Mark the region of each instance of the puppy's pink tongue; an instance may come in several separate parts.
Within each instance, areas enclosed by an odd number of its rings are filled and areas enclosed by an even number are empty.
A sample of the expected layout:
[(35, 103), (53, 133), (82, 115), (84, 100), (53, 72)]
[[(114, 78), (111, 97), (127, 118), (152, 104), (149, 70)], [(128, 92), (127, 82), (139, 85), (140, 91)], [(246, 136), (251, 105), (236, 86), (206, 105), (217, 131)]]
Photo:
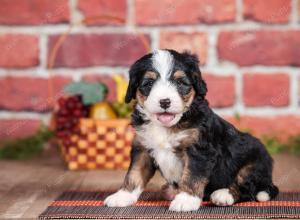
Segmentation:
[(175, 117), (175, 115), (170, 113), (159, 113), (158, 115), (157, 113), (157, 118), (161, 123), (166, 124), (170, 123)]

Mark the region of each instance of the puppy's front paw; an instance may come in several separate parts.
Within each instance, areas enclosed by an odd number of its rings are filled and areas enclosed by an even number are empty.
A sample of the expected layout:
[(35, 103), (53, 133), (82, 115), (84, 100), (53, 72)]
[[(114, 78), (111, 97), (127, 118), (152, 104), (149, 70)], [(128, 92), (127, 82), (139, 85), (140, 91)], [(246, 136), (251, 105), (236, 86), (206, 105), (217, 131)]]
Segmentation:
[(117, 192), (109, 196), (104, 200), (104, 204), (110, 207), (122, 207), (129, 206), (133, 204), (137, 201), (138, 197), (134, 192), (129, 192), (121, 189)]
[(228, 188), (222, 188), (224, 189), (220, 189), (213, 192), (210, 197), (212, 203), (218, 206), (230, 206), (234, 204), (234, 199), (231, 193), (230, 193)]
[(199, 197), (195, 196), (193, 196), (185, 192), (180, 192), (182, 193), (177, 194), (174, 199), (171, 203), (169, 209), (169, 210), (174, 211), (180, 212), (181, 211), (187, 212), (188, 211), (193, 211), (198, 210), (201, 204), (201, 200)]

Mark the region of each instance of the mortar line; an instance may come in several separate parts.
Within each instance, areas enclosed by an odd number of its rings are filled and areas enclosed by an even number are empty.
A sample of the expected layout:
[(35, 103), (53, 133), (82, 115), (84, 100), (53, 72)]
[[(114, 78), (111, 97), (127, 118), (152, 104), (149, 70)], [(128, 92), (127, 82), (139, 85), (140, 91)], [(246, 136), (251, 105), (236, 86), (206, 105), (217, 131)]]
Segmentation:
[(236, 0), (235, 5), (236, 3), (236, 22), (241, 23), (243, 20), (243, 0)]
[[(207, 39), (208, 43), (207, 54), (207, 60), (205, 66), (205, 67), (209, 68), (218, 65), (219, 61), (218, 62), (217, 44), (219, 32), (217, 31), (210, 31), (208, 32), (207, 33)], [(201, 57), (200, 58), (201, 60)]]
[[(200, 66), (201, 72), (206, 73), (210, 73), (216, 75), (224, 76), (229, 75), (238, 71), (245, 72), (257, 72), (265, 74), (287, 73), (290, 71), (296, 72), (300, 72), (300, 67), (292, 67), (286, 66), (282, 67), (272, 66), (252, 66), (246, 67), (228, 66), (220, 64), (216, 68), (215, 66), (209, 65)], [(82, 72), (87, 73), (101, 73), (110, 75), (116, 72), (126, 72), (129, 70), (129, 66), (118, 66), (114, 67), (108, 66), (93, 66), (95, 67), (73, 68), (56, 68), (52, 69), (53, 75), (59, 74), (68, 75), (77, 74)], [(0, 68), (0, 76), (12, 75), (17, 76), (23, 76), (44, 77), (48, 77), (48, 69), (31, 68), (23, 69), (10, 69)]]
[[(201, 24), (188, 24), (182, 25), (144, 26), (135, 26), (135, 29), (139, 31), (151, 31), (151, 29), (155, 29), (159, 28), (163, 30), (186, 31), (190, 31), (194, 30), (199, 31), (216, 30), (214, 29), (221, 30), (235, 31), (242, 30), (260, 30), (264, 29), (277, 30), (286, 30), (300, 27), (300, 23), (296, 22), (284, 24), (275, 24), (261, 23), (253, 21), (245, 21), (241, 23), (229, 23)], [(49, 24), (41, 26), (28, 25), (30, 26), (6, 26), (0, 25), (0, 32), (5, 33), (5, 32), (12, 33), (41, 33), (41, 31), (49, 33), (54, 33), (63, 31), (70, 26), (67, 24), (54, 24), (56, 25)], [(78, 26), (73, 29), (77, 31), (101, 32), (112, 32), (127, 31), (126, 26)], [(296, 16), (297, 11), (295, 11), (293, 16)], [(73, 0), (71, 1), (77, 1)]]
[(134, 6), (134, 1), (132, 0), (127, 0), (126, 5), (127, 3), (127, 17), (126, 15), (127, 21), (126, 26), (129, 28), (127, 29), (133, 31), (135, 28), (134, 22), (135, 20), (134, 9), (135, 11)]
[(298, 12), (298, 8), (299, 0), (291, 0), (291, 7), (290, 20), (290, 24), (293, 25), (297, 25), (298, 23), (298, 19), (299, 17)]

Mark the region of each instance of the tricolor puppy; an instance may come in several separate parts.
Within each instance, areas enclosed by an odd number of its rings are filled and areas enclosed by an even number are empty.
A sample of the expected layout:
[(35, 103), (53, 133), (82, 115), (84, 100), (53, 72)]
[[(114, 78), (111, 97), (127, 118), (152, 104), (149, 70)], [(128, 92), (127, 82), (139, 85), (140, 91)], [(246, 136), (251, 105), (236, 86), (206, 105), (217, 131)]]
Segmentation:
[(126, 102), (136, 99), (137, 103), (132, 116), (132, 123), (136, 131), (136, 135), (132, 145), (131, 158), (131, 163), (123, 184), (120, 190), (106, 198), (104, 202), (109, 207), (120, 207), (132, 205), (136, 202), (147, 183), (158, 169), (167, 182), (168, 187), (164, 187), (172, 201), (169, 209), (175, 211), (189, 211), (198, 209), (203, 199), (210, 199), (213, 204), (220, 206), (229, 206), (236, 202), (253, 200), (262, 201), (267, 201), (277, 196), (278, 190), (272, 182), (272, 160), (261, 142), (249, 134), (238, 131), (235, 127), (214, 113), (209, 106), (205, 96), (207, 91), (206, 84), (203, 80), (199, 69), (197, 57), (188, 53), (181, 53), (171, 50), (158, 50), (153, 53), (144, 56), (134, 63), (130, 70), (130, 80), (126, 98)]

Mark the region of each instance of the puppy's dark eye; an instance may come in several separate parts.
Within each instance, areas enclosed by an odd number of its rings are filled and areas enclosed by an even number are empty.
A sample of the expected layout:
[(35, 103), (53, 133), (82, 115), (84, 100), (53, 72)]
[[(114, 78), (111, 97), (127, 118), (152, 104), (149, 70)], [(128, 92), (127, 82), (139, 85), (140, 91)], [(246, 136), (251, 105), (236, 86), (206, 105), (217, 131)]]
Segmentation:
[(155, 81), (154, 79), (146, 78), (142, 81), (140, 88), (139, 89), (141, 93), (145, 96), (148, 96)]
[(177, 86), (178, 90), (181, 95), (185, 95), (189, 93), (191, 89), (191, 85), (190, 81), (186, 78), (178, 78), (175, 82)]
[(184, 78), (180, 78), (176, 80), (177, 85), (186, 86), (190, 86), (191, 85), (189, 81), (187, 80), (189, 79)]
[(154, 84), (154, 80), (152, 79), (145, 79), (142, 83), (142, 85), (140, 86), (145, 87), (150, 87)]

